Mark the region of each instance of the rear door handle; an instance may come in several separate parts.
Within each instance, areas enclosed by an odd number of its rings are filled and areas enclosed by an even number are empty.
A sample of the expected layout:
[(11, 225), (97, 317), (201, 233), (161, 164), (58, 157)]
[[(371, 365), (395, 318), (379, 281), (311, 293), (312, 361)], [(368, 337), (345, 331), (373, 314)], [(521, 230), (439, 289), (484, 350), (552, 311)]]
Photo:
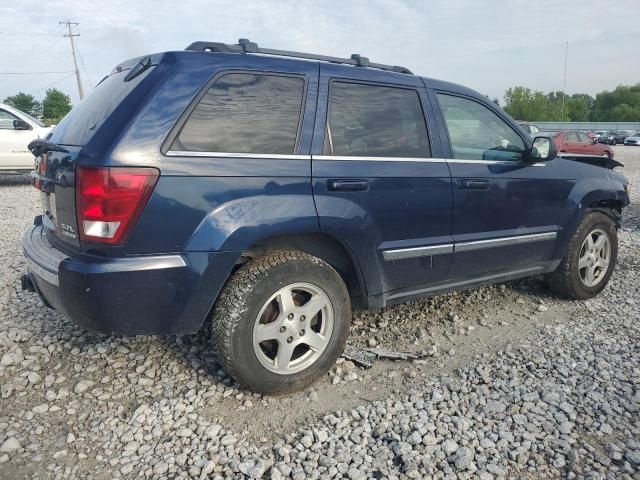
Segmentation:
[(339, 179), (335, 180), (327, 180), (328, 191), (342, 191), (347, 192), (364, 191), (368, 190), (368, 180), (352, 179)]
[(464, 189), (483, 190), (487, 190), (489, 187), (489, 181), (480, 179), (461, 179), (460, 187)]

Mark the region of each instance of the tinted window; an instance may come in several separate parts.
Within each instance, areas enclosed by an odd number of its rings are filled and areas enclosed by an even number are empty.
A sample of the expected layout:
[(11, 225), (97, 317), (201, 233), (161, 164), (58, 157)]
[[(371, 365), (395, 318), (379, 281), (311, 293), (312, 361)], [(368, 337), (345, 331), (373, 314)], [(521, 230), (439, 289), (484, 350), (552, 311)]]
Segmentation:
[(223, 75), (212, 85), (193, 111), (172, 147), (173, 150), (269, 154), (293, 154), (295, 148), (304, 88), (304, 80), (300, 78), (260, 74), (235, 73)]
[(50, 141), (61, 144), (84, 146), (96, 132), (104, 122), (134, 89), (153, 69), (149, 68), (138, 76), (127, 82), (123, 81), (129, 70), (127, 69), (110, 75), (104, 79), (75, 107), (67, 114), (53, 130)]
[(453, 158), (460, 159), (503, 160), (520, 160), (525, 147), (523, 140), (509, 125), (490, 109), (478, 102), (465, 98), (443, 94), (438, 94), (439, 103), (446, 122), (453, 152)]
[(6, 129), (13, 130), (14, 126), (13, 122), (18, 119), (17, 117), (10, 113), (4, 110), (0, 110), (0, 129)]
[(329, 111), (323, 152), (327, 155), (350, 156), (398, 157), (426, 157), (430, 156), (426, 125), (417, 90), (338, 82), (332, 82), (330, 92)]

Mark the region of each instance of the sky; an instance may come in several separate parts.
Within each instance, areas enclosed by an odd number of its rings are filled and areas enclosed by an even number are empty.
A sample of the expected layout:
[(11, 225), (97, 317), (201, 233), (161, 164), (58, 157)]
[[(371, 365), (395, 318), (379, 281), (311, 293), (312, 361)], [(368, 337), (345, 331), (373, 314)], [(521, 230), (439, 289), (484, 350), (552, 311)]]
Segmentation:
[(117, 64), (126, 59), (154, 52), (183, 49), (194, 40), (234, 42), (239, 38), (248, 38), (266, 47), (348, 57), (352, 53), (358, 53), (378, 62), (405, 66), (420, 75), (459, 83), (502, 101), (507, 88), (518, 85), (544, 91), (562, 90), (566, 41), (568, 45), (566, 93), (594, 93), (614, 89), (617, 85), (640, 83), (640, 0), (618, 0), (611, 2), (587, 0), (273, 0), (183, 0), (179, 2), (160, 0), (115, 0), (100, 2), (88, 0), (19, 0), (0, 4), (0, 100), (21, 91), (42, 98), (47, 87), (54, 86), (70, 95), (73, 103), (78, 103), (78, 94), (68, 38), (62, 37), (66, 27), (57, 22), (69, 20), (80, 23), (75, 29), (82, 81), (87, 92)]

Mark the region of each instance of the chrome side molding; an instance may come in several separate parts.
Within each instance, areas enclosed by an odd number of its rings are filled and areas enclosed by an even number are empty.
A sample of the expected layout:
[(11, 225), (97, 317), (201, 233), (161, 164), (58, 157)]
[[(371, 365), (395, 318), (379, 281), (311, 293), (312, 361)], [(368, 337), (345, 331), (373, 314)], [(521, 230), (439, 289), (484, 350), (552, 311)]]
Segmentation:
[(471, 251), (536, 242), (554, 240), (557, 238), (557, 231), (496, 238), (483, 240), (455, 243), (451, 243), (420, 247), (414, 247), (384, 250), (382, 253), (384, 261), (391, 261), (408, 259), (420, 257)]
[(479, 250), (504, 246), (516, 245), (520, 244), (537, 242), (541, 241), (554, 240), (557, 236), (557, 232), (545, 232), (547, 233), (531, 234), (517, 236), (505, 237), (484, 240), (456, 243), (455, 246), (455, 251), (460, 252)]
[(194, 151), (187, 151), (171, 150), (166, 152), (166, 156), (175, 157), (198, 157), (221, 158), (243, 158), (250, 159), (297, 160), (310, 160), (312, 155), (282, 154), (266, 154), (244, 153), (222, 152)]
[(383, 257), (385, 261), (390, 261), (407, 259), (442, 254), (453, 253), (454, 249), (454, 243), (449, 244), (444, 244), (431, 246), (407, 248), (387, 250), (383, 251)]

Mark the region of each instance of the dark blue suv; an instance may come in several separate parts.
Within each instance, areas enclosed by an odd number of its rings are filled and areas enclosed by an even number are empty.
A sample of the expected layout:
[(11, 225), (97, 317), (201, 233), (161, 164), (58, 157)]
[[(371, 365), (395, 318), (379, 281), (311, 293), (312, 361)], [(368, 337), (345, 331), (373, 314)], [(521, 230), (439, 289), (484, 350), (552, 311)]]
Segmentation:
[(531, 137), (494, 103), (468, 88), (415, 75), (405, 68), (375, 64), (357, 55), (345, 59), (260, 48), (244, 39), (237, 45), (197, 41), (184, 51), (156, 54), (119, 64), (46, 138), (29, 145), (37, 160), (33, 180), (42, 198), (43, 212), (24, 236), (23, 245), (28, 267), (22, 287), (36, 291), (44, 302), (88, 329), (117, 334), (173, 334), (195, 332), (206, 323), (220, 362), (239, 383), (259, 392), (278, 393), (303, 388), (328, 370), (344, 348), (353, 307), (376, 308), (420, 297), (538, 274), (547, 274), (549, 285), (562, 295), (577, 299), (591, 298), (604, 288), (616, 263), (618, 218), (629, 201), (626, 178), (612, 169), (619, 163), (599, 157), (558, 157), (550, 137)]

